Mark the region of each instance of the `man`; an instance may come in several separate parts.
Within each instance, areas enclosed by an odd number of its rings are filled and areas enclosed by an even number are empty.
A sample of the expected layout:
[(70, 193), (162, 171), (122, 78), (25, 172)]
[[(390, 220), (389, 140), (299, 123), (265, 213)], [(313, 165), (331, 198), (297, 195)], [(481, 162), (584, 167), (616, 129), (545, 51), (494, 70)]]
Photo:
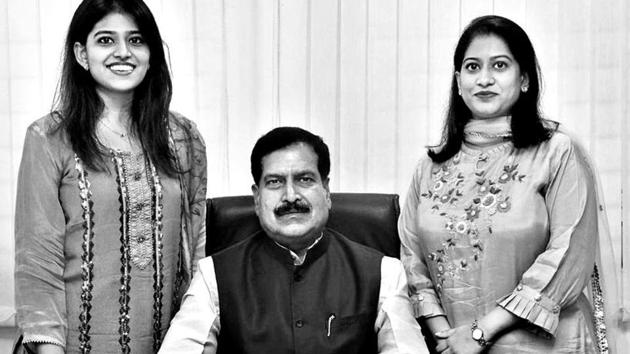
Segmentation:
[(300, 128), (284, 127), (274, 129), (259, 139), (251, 154), (251, 171), (255, 183), (252, 187), (256, 213), (264, 231), (199, 262), (199, 269), (167, 334), (160, 353), (422, 353), (427, 352), (420, 329), (413, 316), (407, 293), (406, 277), (400, 262), (325, 228), (331, 203), (328, 182), (330, 163), (328, 148), (321, 138)]

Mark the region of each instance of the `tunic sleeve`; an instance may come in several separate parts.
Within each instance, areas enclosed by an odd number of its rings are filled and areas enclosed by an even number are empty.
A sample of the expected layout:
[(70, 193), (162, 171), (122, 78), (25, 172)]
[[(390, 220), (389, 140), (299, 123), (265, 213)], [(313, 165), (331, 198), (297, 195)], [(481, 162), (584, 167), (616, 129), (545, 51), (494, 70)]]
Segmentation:
[(195, 125), (191, 122), (192, 126), (191, 131), (192, 137), (191, 141), (193, 154), (193, 162), (191, 168), (191, 172), (192, 178), (190, 194), (192, 196), (190, 209), (192, 214), (192, 228), (193, 235), (196, 235), (196, 243), (193, 247), (193, 258), (192, 256), (193, 275), (196, 270), (198, 260), (205, 258), (205, 252), (206, 230), (205, 224), (206, 218), (207, 169), (206, 146), (201, 135), (198, 131)]
[(65, 218), (59, 198), (59, 188), (62, 175), (59, 159), (56, 159), (49, 139), (39, 126), (33, 125), (27, 130), (18, 179), (15, 225), (15, 282), (17, 317), (18, 325), (24, 337), (23, 342), (50, 343), (65, 346), (66, 319), (65, 288), (63, 279), (64, 261)]
[(417, 210), (420, 203), (420, 197), (422, 181), (422, 171), (428, 168), (429, 160), (425, 158), (424, 162), (419, 163), (413, 177), (398, 224), (398, 229), (401, 242), (401, 260), (403, 264), (407, 275), (409, 287), (409, 294), (413, 308), (415, 317), (432, 317), (440, 315), (445, 315), (431, 280), (428, 267), (422, 251), (422, 241), (418, 231)]
[(184, 219), (182, 223), (182, 249), (186, 275), (186, 283), (190, 281), (197, 268), (197, 261), (205, 256), (205, 228), (206, 206), (207, 174), (206, 145), (194, 122), (175, 112), (171, 112), (171, 131), (173, 142), (173, 147), (183, 172), (180, 176), (183, 196), (182, 204)]
[(593, 269), (596, 255), (598, 231), (596, 188), (592, 172), (579, 151), (564, 134), (558, 145), (551, 148), (549, 162), (550, 168), (549, 183), (543, 191), (549, 220), (549, 240), (544, 252), (538, 256), (533, 264), (523, 275), (520, 283), (512, 293), (499, 300), (499, 305), (519, 317), (523, 318), (554, 336), (558, 324), (560, 310), (575, 302), (586, 286)]

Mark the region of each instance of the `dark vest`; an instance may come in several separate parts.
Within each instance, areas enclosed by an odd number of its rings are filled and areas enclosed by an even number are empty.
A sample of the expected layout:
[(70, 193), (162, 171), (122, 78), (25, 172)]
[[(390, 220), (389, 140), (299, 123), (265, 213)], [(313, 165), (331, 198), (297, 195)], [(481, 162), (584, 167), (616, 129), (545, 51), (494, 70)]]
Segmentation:
[(381, 277), (380, 266), (383, 255), (377, 251), (354, 242), (331, 230), (326, 230), (322, 239), (308, 253), (303, 265), (295, 266), (288, 251), (281, 248), (262, 232), (212, 256), (214, 262), (219, 296), (221, 329), (218, 339), (218, 354), (261, 353), (282, 354), (286, 353), (313, 354), (340, 353), (377, 353), (377, 340), (374, 325), (376, 319)]

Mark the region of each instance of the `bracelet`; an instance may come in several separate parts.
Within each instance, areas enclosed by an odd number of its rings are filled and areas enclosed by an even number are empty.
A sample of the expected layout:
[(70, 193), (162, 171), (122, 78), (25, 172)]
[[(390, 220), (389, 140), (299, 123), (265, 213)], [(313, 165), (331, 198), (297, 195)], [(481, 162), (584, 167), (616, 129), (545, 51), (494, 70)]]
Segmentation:
[(480, 346), (485, 347), (488, 345), (488, 341), (485, 339), (484, 335), (484, 331), (480, 328), (479, 328), (477, 320), (476, 319), (472, 322), (471, 327), (471, 335), (472, 339), (476, 341)]

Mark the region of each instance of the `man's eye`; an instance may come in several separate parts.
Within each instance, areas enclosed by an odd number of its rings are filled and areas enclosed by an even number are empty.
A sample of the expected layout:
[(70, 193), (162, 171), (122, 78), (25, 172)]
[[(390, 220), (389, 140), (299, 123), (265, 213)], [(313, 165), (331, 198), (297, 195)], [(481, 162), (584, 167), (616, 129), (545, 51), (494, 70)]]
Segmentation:
[(280, 184), (280, 180), (276, 179), (270, 179), (265, 182), (265, 184), (268, 186), (276, 186)]
[(305, 183), (309, 183), (314, 181), (315, 180), (311, 177), (300, 177), (299, 180), (300, 182)]

